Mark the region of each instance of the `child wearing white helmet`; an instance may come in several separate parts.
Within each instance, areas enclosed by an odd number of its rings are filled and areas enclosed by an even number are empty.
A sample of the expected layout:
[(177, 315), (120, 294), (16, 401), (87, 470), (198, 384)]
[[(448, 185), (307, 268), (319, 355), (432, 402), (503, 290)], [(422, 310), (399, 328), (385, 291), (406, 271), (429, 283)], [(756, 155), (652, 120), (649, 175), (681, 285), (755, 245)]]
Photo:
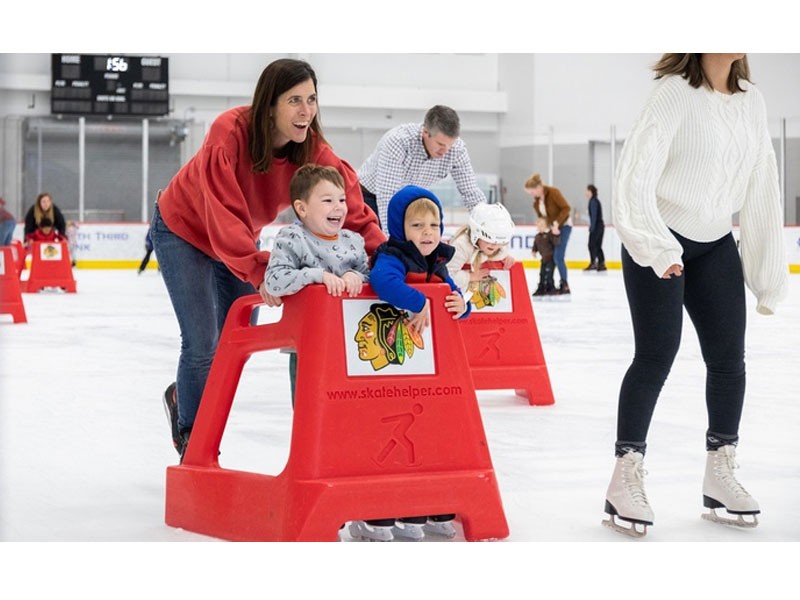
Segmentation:
[(482, 266), (484, 262), (491, 261), (501, 262), (504, 270), (510, 269), (516, 261), (510, 254), (508, 247), (514, 228), (514, 223), (506, 208), (500, 204), (480, 203), (472, 209), (468, 223), (456, 232), (449, 243), (457, 250), (447, 266), (449, 274), (461, 290), (476, 291), (480, 282), (490, 276), (490, 271)]

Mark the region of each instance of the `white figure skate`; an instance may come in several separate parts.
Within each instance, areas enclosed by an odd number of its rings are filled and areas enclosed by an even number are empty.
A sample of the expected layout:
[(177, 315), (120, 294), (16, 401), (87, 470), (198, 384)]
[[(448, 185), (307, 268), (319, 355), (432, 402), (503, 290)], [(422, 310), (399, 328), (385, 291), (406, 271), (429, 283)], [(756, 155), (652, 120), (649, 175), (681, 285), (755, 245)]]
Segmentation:
[[(758, 524), (759, 505), (755, 500), (736, 479), (733, 470), (739, 467), (735, 459), (735, 445), (724, 445), (715, 451), (708, 451), (703, 486), (703, 505), (710, 510), (702, 514), (702, 518), (714, 522), (746, 528), (755, 528)], [(716, 508), (723, 508), (728, 513), (736, 517), (730, 518), (716, 514)]]
[(393, 541), (392, 526), (374, 526), (369, 524), (364, 521), (352, 521), (349, 527), (351, 537), (355, 540), (374, 542), (389, 542)]
[[(603, 521), (604, 525), (621, 533), (634, 537), (643, 537), (647, 532), (647, 526), (653, 524), (654, 515), (644, 491), (643, 478), (646, 473), (643, 467), (643, 454), (638, 452), (628, 452), (623, 456), (617, 458), (613, 475), (607, 492), (605, 504), (605, 512), (609, 514), (609, 518)], [(616, 517), (631, 525), (627, 526), (617, 521)]]
[(395, 522), (395, 526), (392, 528), (392, 532), (395, 538), (401, 538), (413, 541), (421, 541), (425, 538), (425, 533), (423, 529), (424, 524), (420, 524), (408, 523), (399, 520)]
[(426, 535), (435, 535), (444, 537), (450, 539), (454, 538), (456, 535), (456, 531), (451, 521), (434, 521), (430, 519), (424, 524), (423, 529)]

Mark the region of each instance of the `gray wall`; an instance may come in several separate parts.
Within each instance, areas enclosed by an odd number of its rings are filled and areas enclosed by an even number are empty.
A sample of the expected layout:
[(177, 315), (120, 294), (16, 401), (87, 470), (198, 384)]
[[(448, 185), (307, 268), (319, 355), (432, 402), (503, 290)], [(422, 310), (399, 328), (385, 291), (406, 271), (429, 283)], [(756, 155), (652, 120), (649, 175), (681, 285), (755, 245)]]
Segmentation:
[[(522, 190), (522, 182), (535, 170), (547, 177), (549, 144), (553, 144), (552, 182), (577, 206), (583, 202), (582, 191), (592, 172), (590, 141), (608, 141), (613, 126), (619, 140), (623, 140), (654, 83), (650, 69), (658, 54), (491, 54), (291, 54), (310, 61), (318, 72), (322, 121), (327, 137), (344, 158), (357, 168), (386, 130), (400, 123), (420, 121), (426, 109), (435, 102), (452, 105), (461, 115), (463, 134), (476, 172), (499, 175), (505, 191), (502, 197), (516, 215), (530, 215), (528, 196)], [(264, 66), (282, 54), (181, 54), (168, 54), (170, 61), (172, 112), (168, 118), (187, 123), (188, 137), (179, 147), (180, 162), (186, 161), (198, 148), (209, 125), (219, 113), (233, 106), (249, 103), (255, 83)], [(27, 117), (49, 115), (50, 54), (0, 54), (0, 168), (0, 190), (14, 212), (33, 199), (21, 198), (24, 149), (17, 126)], [(787, 146), (787, 213), (797, 218), (793, 199), (800, 195), (800, 156), (796, 149), (800, 135), (800, 54), (751, 54), (753, 78), (766, 97), (772, 133), (777, 142), (783, 117), (789, 139)]]
[[(140, 122), (116, 120), (112, 122), (98, 120), (86, 124), (85, 144), (84, 221), (142, 221), (142, 126)], [(23, 123), (24, 156), (22, 188), (25, 201), (23, 211), (30, 207), (40, 191), (47, 191), (68, 220), (78, 220), (79, 210), (79, 127), (77, 118), (29, 117)], [(157, 190), (165, 187), (180, 167), (180, 148), (171, 136), (172, 122), (160, 121), (149, 126), (147, 181), (148, 196), (154, 199)]]

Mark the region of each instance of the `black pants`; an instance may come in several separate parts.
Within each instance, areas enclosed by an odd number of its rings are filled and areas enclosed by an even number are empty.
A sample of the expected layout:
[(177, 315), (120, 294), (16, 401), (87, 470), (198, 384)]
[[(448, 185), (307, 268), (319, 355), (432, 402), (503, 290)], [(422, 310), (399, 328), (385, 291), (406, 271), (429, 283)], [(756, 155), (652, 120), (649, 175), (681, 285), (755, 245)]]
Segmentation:
[(623, 276), (632, 319), (635, 344), (635, 355), (621, 385), (618, 408), (617, 433), (617, 450), (628, 441), (641, 446), (645, 441), (658, 397), (669, 373), (680, 344), (684, 306), (695, 327), (706, 368), (705, 394), (708, 418), (708, 431), (728, 436), (737, 436), (742, 411), (745, 388), (744, 348), (746, 317), (744, 282), (740, 257), (732, 233), (714, 242), (700, 243), (686, 239), (672, 232), (683, 247), (684, 270), (680, 277), (661, 279), (648, 267), (642, 267), (635, 263), (623, 246), (622, 253)]
[(597, 264), (604, 264), (605, 260), (602, 245), (604, 234), (605, 225), (597, 225), (594, 230), (589, 233), (588, 248), (590, 256), (590, 264), (594, 265)]
[(554, 278), (555, 263), (552, 258), (548, 261), (542, 260), (540, 270), (538, 289), (545, 292), (550, 292), (555, 291)]
[(144, 270), (147, 266), (150, 260), (151, 255), (153, 251), (153, 247), (146, 249), (146, 253), (140, 264), (139, 270), (140, 272)]

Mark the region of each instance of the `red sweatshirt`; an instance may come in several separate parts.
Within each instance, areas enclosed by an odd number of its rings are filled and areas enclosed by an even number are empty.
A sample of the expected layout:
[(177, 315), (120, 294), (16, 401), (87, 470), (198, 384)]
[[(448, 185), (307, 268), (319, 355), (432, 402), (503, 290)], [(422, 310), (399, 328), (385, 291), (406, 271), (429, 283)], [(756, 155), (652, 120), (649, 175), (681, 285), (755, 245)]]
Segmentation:
[[(171, 231), (209, 256), (226, 264), (235, 275), (257, 287), (262, 284), (270, 252), (256, 250), (254, 245), (263, 227), (272, 223), (280, 212), (290, 206), (289, 182), (298, 167), (285, 159), (274, 159), (268, 173), (254, 173), (248, 146), (249, 106), (243, 106), (226, 111), (214, 121), (200, 150), (174, 177), (158, 201), (161, 216)], [(348, 163), (336, 156), (328, 144), (318, 142), (310, 162), (337, 168), (344, 178), (348, 212), (344, 227), (364, 236), (367, 253), (371, 253), (385, 238), (371, 209), (364, 203), (356, 173)]]
[(41, 229), (37, 229), (33, 232), (27, 235), (25, 239), (26, 243), (31, 244), (34, 242), (54, 242), (63, 240), (65, 238), (53, 227), (49, 233), (44, 233)]

